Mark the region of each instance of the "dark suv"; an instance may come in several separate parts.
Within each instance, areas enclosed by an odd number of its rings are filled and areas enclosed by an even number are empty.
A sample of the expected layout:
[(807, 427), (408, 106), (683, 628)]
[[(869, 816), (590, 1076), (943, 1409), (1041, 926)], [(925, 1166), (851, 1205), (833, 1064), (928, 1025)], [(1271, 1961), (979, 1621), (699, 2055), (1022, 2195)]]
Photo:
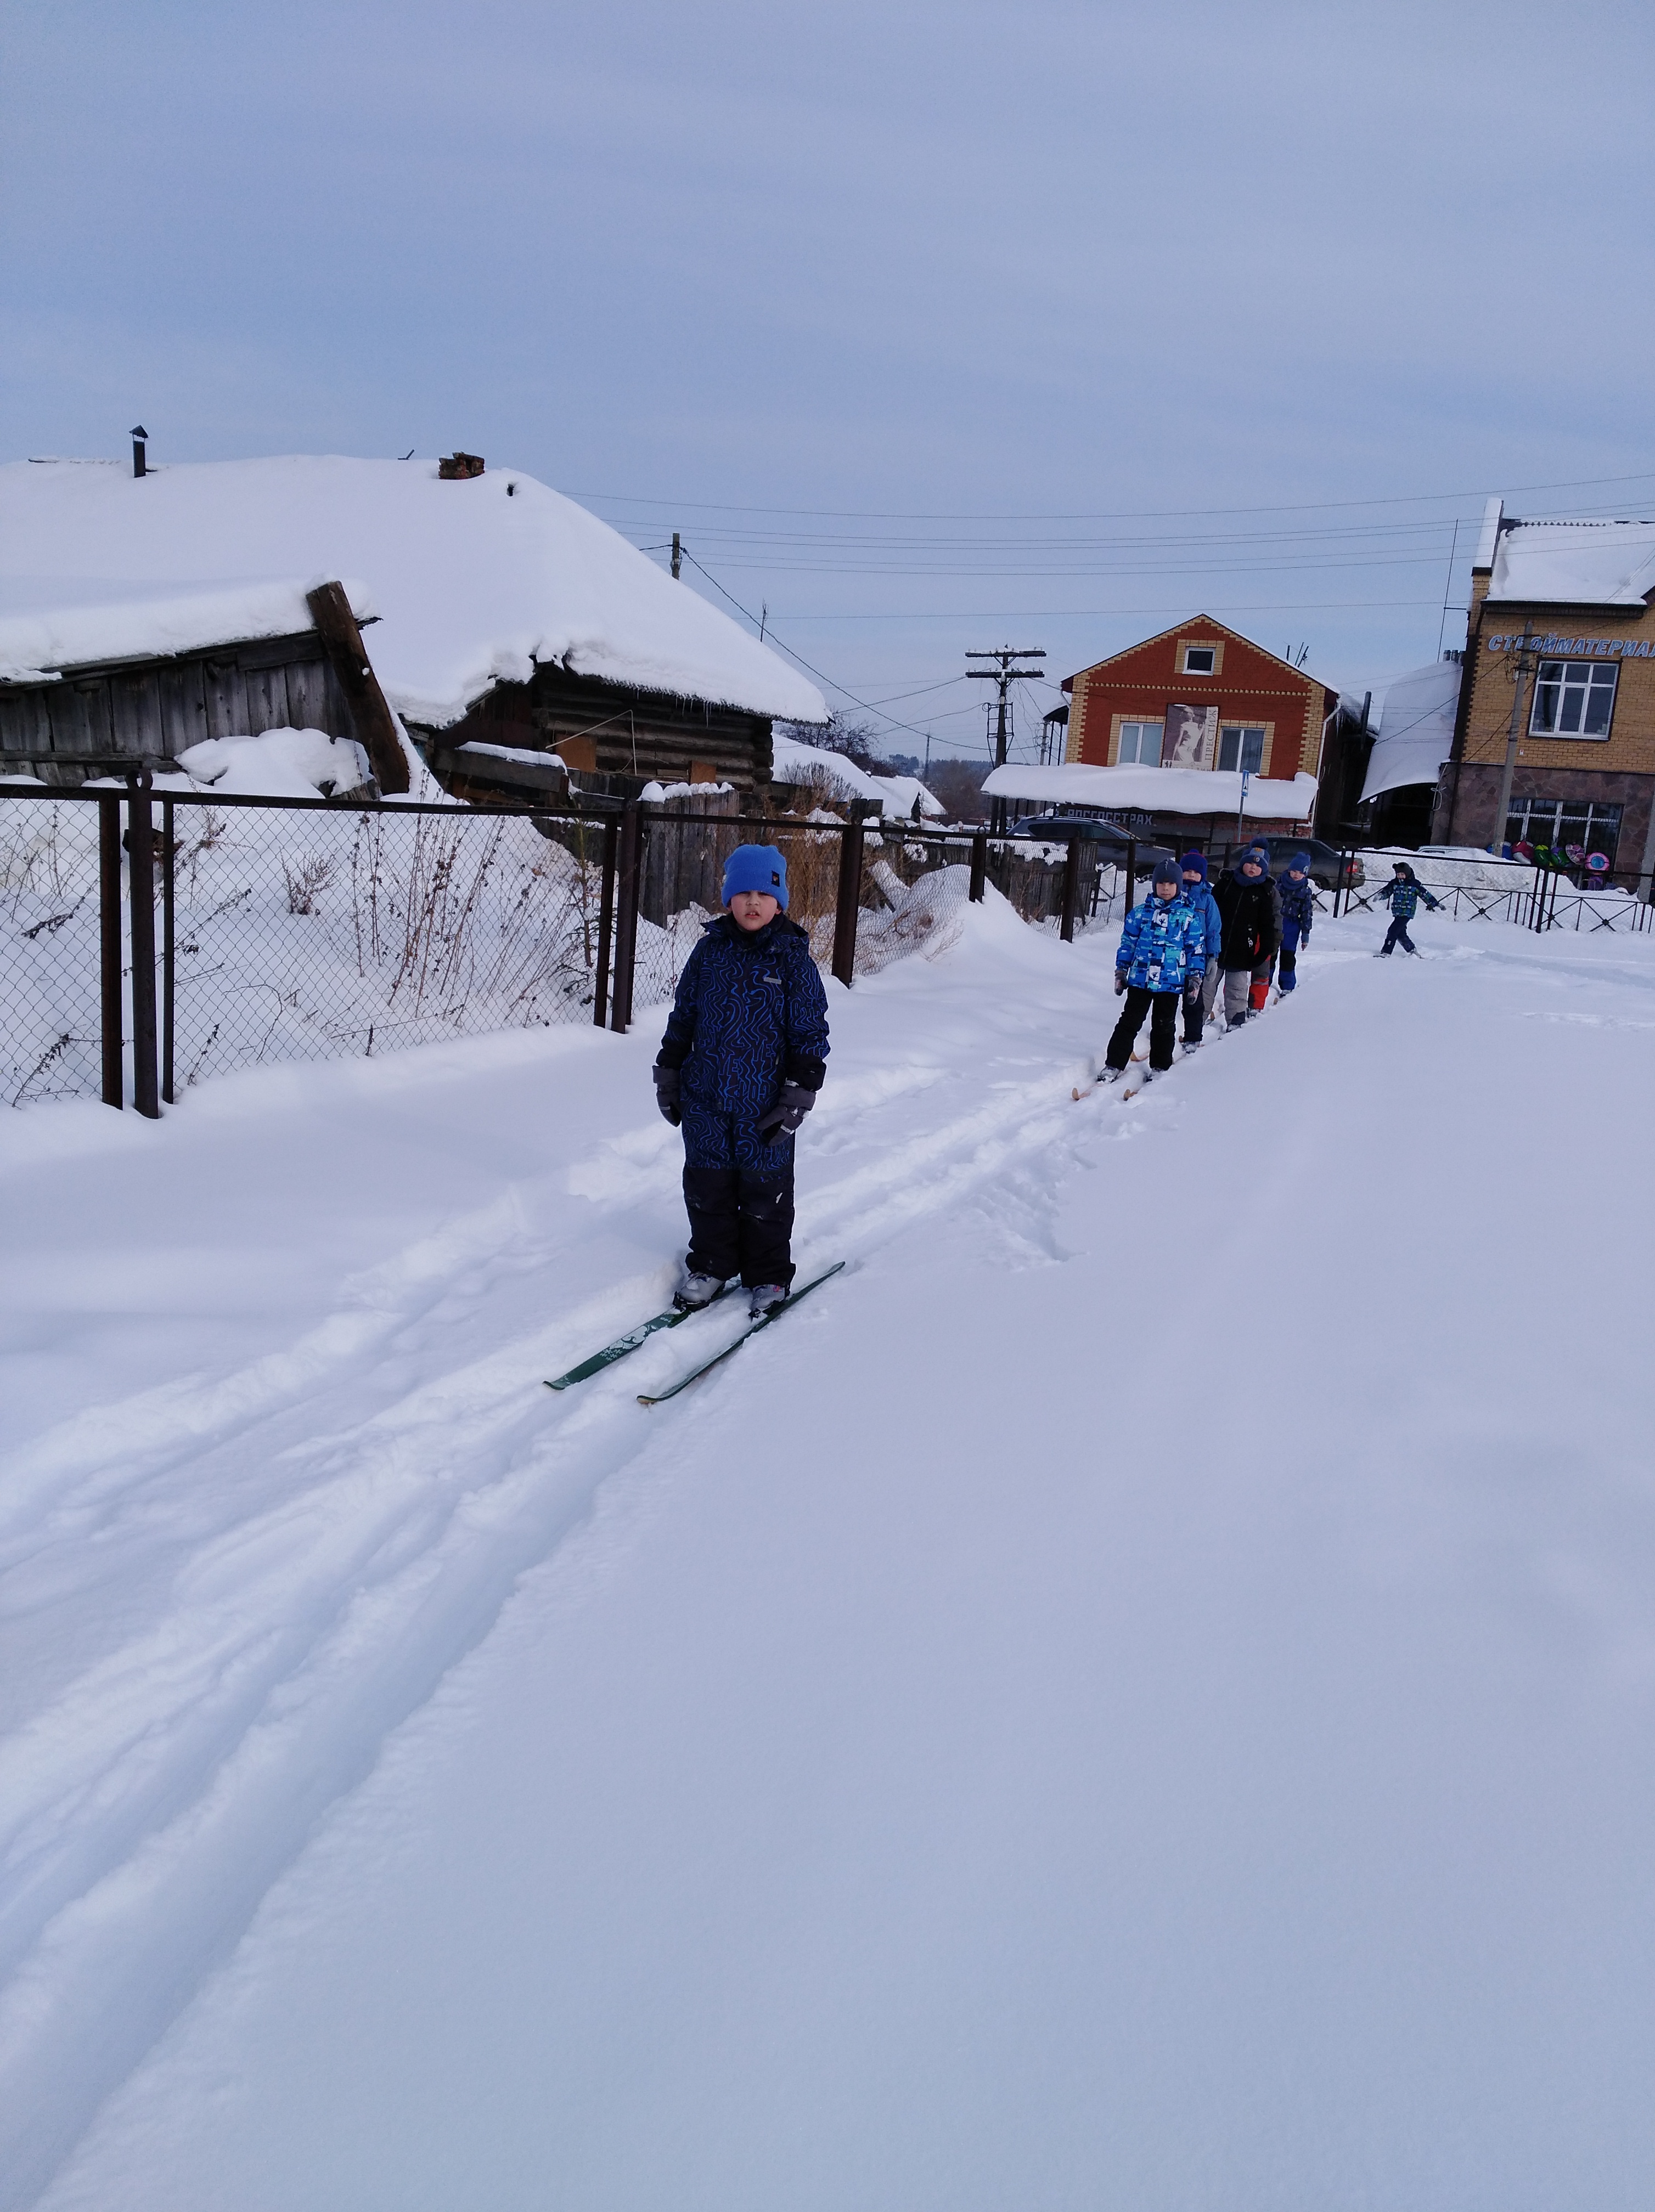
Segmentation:
[[(1361, 885), (1366, 878), (1360, 855), (1347, 856), (1325, 842), (1309, 836), (1268, 836), (1250, 841), (1269, 849), (1272, 875), (1280, 878), (1294, 855), (1301, 851), (1310, 856), (1310, 876), (1317, 887), (1330, 891), (1339, 887), (1342, 862), (1344, 867), (1343, 887), (1348, 889)], [(1230, 866), (1239, 859), (1238, 850), (1232, 853)]]

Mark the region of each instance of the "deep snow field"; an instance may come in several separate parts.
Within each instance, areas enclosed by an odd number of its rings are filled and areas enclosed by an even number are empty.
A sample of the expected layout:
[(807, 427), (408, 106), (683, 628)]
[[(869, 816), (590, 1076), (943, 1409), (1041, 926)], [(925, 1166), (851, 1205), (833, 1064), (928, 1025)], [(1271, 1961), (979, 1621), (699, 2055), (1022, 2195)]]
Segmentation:
[(829, 1084), (800, 1141), (800, 1260), (850, 1268), (701, 1385), (654, 1411), (636, 1401), (733, 1324), (724, 1308), (562, 1398), (540, 1382), (663, 1303), (682, 1237), (677, 1145), (648, 1087), (659, 1012), (625, 1039), (564, 1029), (218, 1079), (155, 1126), (78, 1103), (0, 1116), (6, 1455), (0, 1519), (0, 2208), (95, 2212), (1642, 2212), (1655, 2174), (1655, 1504), (1648, 1389), (1655, 940), (1417, 920), (1424, 960), (1376, 962), (1380, 921), (1318, 924), (1296, 998), (1129, 1103), (1068, 1091), (1113, 1016), (1110, 933), (1065, 949), (989, 901), (952, 949), (831, 994)]

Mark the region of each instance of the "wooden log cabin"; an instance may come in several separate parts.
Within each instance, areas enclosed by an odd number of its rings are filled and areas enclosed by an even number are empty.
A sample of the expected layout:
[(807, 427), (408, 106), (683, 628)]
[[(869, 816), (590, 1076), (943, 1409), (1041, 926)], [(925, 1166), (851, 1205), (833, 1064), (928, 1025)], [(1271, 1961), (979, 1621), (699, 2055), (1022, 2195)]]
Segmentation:
[[(15, 464), (0, 468), (0, 533), (29, 548), (39, 571), (0, 591), (0, 763), (64, 779), (155, 747), (168, 759), (203, 736), (251, 734), (286, 723), (358, 737), (381, 717), (386, 744), (368, 746), (380, 782), (393, 774), (394, 714), (438, 780), (459, 797), (538, 799), (573, 786), (629, 795), (649, 783), (727, 782), (746, 794), (770, 784), (772, 722), (825, 720), (822, 696), (795, 669), (589, 513), (531, 477), (463, 455), (465, 465), (299, 457), (168, 467), (150, 460), (141, 477), (110, 464)], [(327, 578), (356, 635), (343, 647), (326, 635), (301, 586), (277, 586), (301, 612), (285, 624), (188, 626), (181, 611), (203, 596), (200, 580), (270, 578)], [(167, 604), (173, 616), (142, 631), (127, 618), (135, 605)]]

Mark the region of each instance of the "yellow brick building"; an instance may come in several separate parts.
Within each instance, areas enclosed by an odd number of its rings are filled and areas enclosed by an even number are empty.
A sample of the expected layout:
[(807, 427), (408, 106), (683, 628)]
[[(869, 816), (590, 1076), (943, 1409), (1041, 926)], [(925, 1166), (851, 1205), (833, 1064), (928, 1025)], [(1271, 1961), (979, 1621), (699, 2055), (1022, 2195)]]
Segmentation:
[[(1655, 867), (1655, 521), (1519, 520), (1491, 501), (1474, 561), (1464, 667), (1451, 753), (1439, 779), (1433, 832), (1438, 843), (1482, 846), (1518, 842), (1601, 853), (1620, 875)], [(1497, 820), (1513, 732), (1517, 741), (1505, 821)]]

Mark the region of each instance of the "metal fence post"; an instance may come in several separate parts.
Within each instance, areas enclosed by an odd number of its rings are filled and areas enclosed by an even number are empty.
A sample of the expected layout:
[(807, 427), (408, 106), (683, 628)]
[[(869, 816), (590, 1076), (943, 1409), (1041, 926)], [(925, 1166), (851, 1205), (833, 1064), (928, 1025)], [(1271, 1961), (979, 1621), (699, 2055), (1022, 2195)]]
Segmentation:
[(831, 967), (831, 974), (849, 988), (854, 982), (856, 937), (861, 882), (864, 831), (860, 816), (848, 823), (841, 834), (841, 848)]
[(149, 1118), (159, 1119), (154, 894), (154, 846), (149, 769), (128, 776), (128, 885), (133, 1027), (135, 1109)]
[(968, 898), (970, 902), (983, 902), (985, 895), (988, 847), (988, 835), (986, 831), (977, 831), (971, 837)]
[(630, 1026), (632, 1012), (643, 812), (639, 801), (629, 799), (624, 805), (619, 828), (617, 878), (617, 906), (614, 930), (614, 973), (611, 994), (611, 1029), (624, 1035)]
[(120, 801), (112, 794), (99, 797), (100, 1024), (103, 1103), (119, 1110), (124, 1107), (122, 954), (122, 926), (120, 907)]
[(1131, 911), (1135, 894), (1136, 861), (1136, 839), (1129, 838), (1127, 844), (1123, 913)]
[(1076, 915), (1078, 908), (1080, 847), (1081, 841), (1078, 834), (1068, 838), (1063, 876), (1060, 934), (1061, 941), (1068, 945), (1074, 941)]
[(600, 896), (594, 975), (593, 1019), (595, 1026), (604, 1028), (606, 1019), (618, 831), (618, 823), (611, 817), (603, 824)]
[(174, 804), (170, 798), (163, 799), (162, 906), (161, 1097), (166, 1105), (174, 1103), (175, 981), (175, 872)]

